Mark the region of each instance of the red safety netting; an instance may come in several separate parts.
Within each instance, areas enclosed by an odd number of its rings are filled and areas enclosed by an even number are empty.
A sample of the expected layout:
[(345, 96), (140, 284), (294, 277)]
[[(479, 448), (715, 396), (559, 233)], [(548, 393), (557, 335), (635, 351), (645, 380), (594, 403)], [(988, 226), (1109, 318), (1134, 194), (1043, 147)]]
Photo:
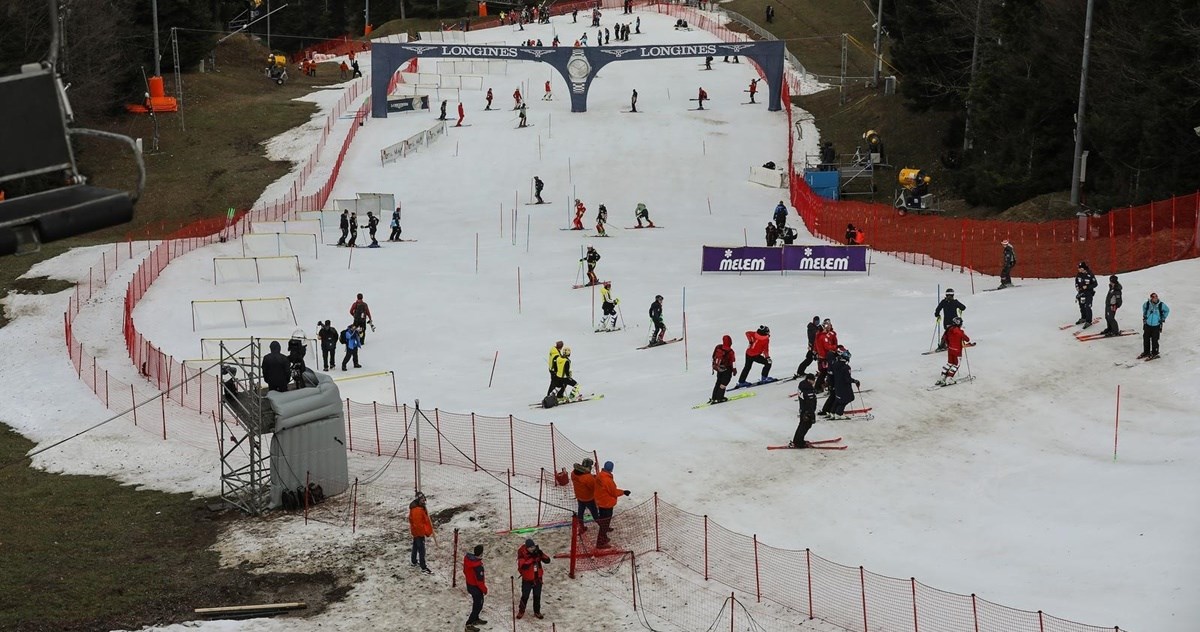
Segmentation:
[[(1117, 629), (1085, 625), (931, 588), (911, 579), (890, 578), (826, 560), (808, 551), (777, 549), (662, 501), (657, 495), (636, 505), (624, 499), (612, 523), (617, 555), (594, 547), (595, 528), (582, 533), (572, 524), (572, 569), (605, 572), (612, 582), (626, 576), (623, 564), (630, 562), (629, 582), (637, 583), (634, 556), (662, 556), (707, 582), (717, 582), (743, 594), (727, 603), (664, 586), (658, 594), (624, 588), (635, 601), (681, 604), (671, 617), (707, 625), (709, 610), (738, 603), (774, 603), (785, 612), (820, 619), (851, 631), (878, 629), (947, 632), (1098, 632)], [(216, 416), (218, 379), (172, 358), (138, 333), (132, 311), (165, 267), (178, 257), (219, 240), (241, 236), (250, 222), (280, 220), (301, 211), (320, 210), (330, 195), (346, 152), (369, 112), (369, 101), (355, 111), (331, 172), (316, 192), (301, 196), (338, 119), (367, 88), (365, 80), (352, 83), (329, 116), (322, 136), (298, 174), (289, 194), (272, 204), (236, 214), (232, 224), (209, 219), (169, 232), (165, 241), (130, 241), (114, 245), (89, 272), (88, 281), (77, 285), (64, 315), (65, 346), (77, 375), (111, 410), (126, 411), (124, 419), (147, 432), (207, 449), (221, 449)], [(1018, 244), (1019, 271), (1026, 276), (1055, 276), (1079, 258), (1108, 263), (1115, 269), (1130, 269), (1196, 255), (1196, 217), (1200, 210), (1200, 195), (1183, 196), (1086, 220), (1087, 241), (1077, 241), (1073, 222), (1036, 224), (977, 222), (931, 217), (898, 217), (890, 207), (817, 199), (792, 169), (792, 202), (812, 232), (835, 239), (841, 225), (850, 222), (866, 229), (873, 246), (913, 262), (986, 271), (997, 268), (996, 243), (1006, 237)], [(346, 401), (347, 448), (358, 454), (454, 467), (463, 485), (478, 485), (476, 473), (488, 474), (507, 491), (508, 529), (569, 524), (575, 501), (571, 485), (556, 479), (555, 473), (588, 457), (599, 463), (598, 456), (571, 443), (554, 425), (539, 425), (513, 418), (414, 410), (406, 405)], [(73, 334), (74, 319), (124, 262), (142, 259), (126, 290), (122, 321), (129, 357), (145, 379), (132, 384), (115, 379)], [(323, 505), (321, 511), (342, 516), (352, 530), (363, 511), (381, 504), (368, 500), (399, 491), (355, 479), (349, 494)], [(658, 4), (657, 11), (680, 16), (730, 42), (745, 38), (690, 7)], [(797, 86), (798, 76), (790, 72), (782, 88), (785, 102)], [(786, 107), (790, 169), (794, 145), (791, 109)], [(451, 565), (461, 552), (457, 540), (452, 544)], [(619, 0), (607, 0), (606, 8), (621, 6)], [(416, 59), (403, 72), (416, 72)]]

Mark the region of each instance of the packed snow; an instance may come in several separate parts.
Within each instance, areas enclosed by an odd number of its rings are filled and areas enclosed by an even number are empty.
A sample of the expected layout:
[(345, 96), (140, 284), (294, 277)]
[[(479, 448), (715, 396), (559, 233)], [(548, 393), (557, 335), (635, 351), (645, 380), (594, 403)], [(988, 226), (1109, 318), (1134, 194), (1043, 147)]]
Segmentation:
[[(1125, 289), (1121, 326), (1140, 329), (1139, 306), (1155, 290), (1171, 308), (1160, 361), (1123, 366), (1141, 351), (1140, 335), (1083, 343), (1058, 327), (1078, 319), (1071, 280), (1018, 280), (1018, 289), (981, 293), (998, 279), (911, 265), (875, 252), (870, 273), (700, 274), (700, 246), (763, 244), (763, 228), (787, 192), (747, 182), (749, 167), (786, 161), (786, 114), (743, 103), (753, 66), (716, 61), (708, 73), (699, 58), (609, 65), (592, 86), (587, 113), (571, 114), (566, 85), (547, 65), (508, 63), (508, 74), (486, 76), (500, 110), (483, 112), (483, 93), (463, 91), (468, 126), (383, 167), (378, 150), (433, 124), (437, 109), (368, 120), (347, 156), (332, 197), (352, 199), (357, 192), (392, 193), (403, 206), (404, 244), (386, 242), (388, 216), (381, 217), (379, 249), (333, 247), (337, 224), (327, 223), (317, 258), (302, 255), (303, 282), (213, 284), (212, 257), (242, 255), (237, 242), (203, 248), (171, 264), (134, 312), (139, 331), (177, 358), (199, 357), (199, 337), (289, 337), (297, 325), (192, 329), (183, 315), (197, 299), (288, 296), (307, 335), (319, 319), (344, 328), (355, 293), (364, 293), (377, 326), (361, 353), (362, 367), (333, 377), (394, 370), (400, 401), (555, 424), (574, 441), (618, 463), (618, 484), (643, 498), (651, 493), (777, 548), (810, 549), (840, 563), (1067, 619), (1137, 631), (1192, 630), (1199, 614), (1200, 444), (1195, 280), (1200, 264), (1193, 260), (1120, 275)], [(454, 629), (465, 615), (466, 597), (447, 589), (449, 559), (429, 578), (408, 572), (403, 496), (380, 501), (352, 538), (346, 525), (308, 524), (294, 517), (240, 523), (219, 546), (225, 564), (249, 560), (275, 571), (335, 567), (356, 577), (345, 601), (308, 620), (191, 623), (163, 629), (262, 630), (325, 628)], [(765, 451), (790, 439), (796, 422), (795, 382), (759, 387), (754, 398), (698, 410), (713, 388), (709, 354), (725, 333), (732, 336), (741, 361), (744, 333), (764, 324), (771, 328), (772, 376), (789, 378), (806, 353), (805, 324), (815, 315), (832, 320), (866, 392), (854, 403), (873, 407), (874, 420), (818, 421), (809, 439), (844, 437), (847, 451)], [(108, 416), (61, 353), (64, 293), (51, 296), (9, 295), (4, 307), (15, 320), (0, 332), (12, 357), (0, 366), (6, 422), (44, 446)], [(37, 457), (36, 465), (57, 471), (104, 474), (150, 488), (213, 494), (217, 483), (216, 455), (208, 447), (170, 442), (118, 421)], [(561, 566), (550, 565), (546, 611), (562, 630), (594, 627), (595, 608), (607, 609), (615, 630), (640, 628), (611, 576), (567, 580)], [(433, 508), (473, 504), (478, 520), (460, 520), (464, 535), (505, 551), (521, 538), (494, 535), (503, 500), (490, 482), (430, 469), (424, 483)], [(962, 369), (977, 380), (931, 392), (945, 355), (925, 355), (936, 331), (933, 309), (948, 286), (966, 303), (965, 329), (975, 342)], [(104, 364), (133, 374), (120, 336), (120, 300), (134, 261), (86, 309), (77, 333)], [(547, 410), (527, 408), (546, 393), (546, 350), (564, 340), (583, 392), (604, 393), (601, 400)], [(594, 288), (571, 289), (583, 281), (579, 260), (587, 244), (602, 253), (597, 272), (620, 300), (622, 332), (593, 333), (601, 312)], [(470, 32), (469, 42), (573, 39), (594, 29), (557, 17), (553, 24)], [(706, 32), (675, 32), (668, 17), (640, 12), (643, 33), (632, 44), (714, 41)], [(686, 295), (687, 342), (640, 351), (650, 332), (647, 308), (662, 293), (669, 338), (682, 335)], [(99, 255), (84, 249), (36, 267), (30, 274), (76, 279)], [(392, 401), (391, 381), (343, 382), (342, 395), (358, 401)], [(275, 150), (300, 155), (321, 126), (311, 124), (271, 142)], [(517, 130), (509, 94), (520, 85), (530, 104), (530, 128)], [(675, 568), (650, 566), (660, 586), (701, 579)], [(575, 198), (587, 205), (586, 231), (566, 231)], [(659, 230), (632, 230), (637, 203), (645, 202)], [(609, 208), (608, 239), (594, 236), (597, 205)], [(351, 468), (365, 477), (381, 468), (379, 460), (355, 456)], [(545, 180), (547, 205), (529, 205), (534, 175)], [(1117, 385), (1121, 386), (1119, 449), (1113, 459)], [(699, 112), (689, 100), (701, 85), (713, 99)], [(410, 472), (390, 472), (390, 485), (402, 491)], [(816, 153), (817, 134), (808, 133), (799, 152)], [(632, 89), (639, 90), (638, 114), (625, 113)], [(802, 244), (817, 242), (791, 213)], [(554, 101), (539, 101), (545, 80), (552, 81)], [(512, 573), (501, 556), (493, 577)]]

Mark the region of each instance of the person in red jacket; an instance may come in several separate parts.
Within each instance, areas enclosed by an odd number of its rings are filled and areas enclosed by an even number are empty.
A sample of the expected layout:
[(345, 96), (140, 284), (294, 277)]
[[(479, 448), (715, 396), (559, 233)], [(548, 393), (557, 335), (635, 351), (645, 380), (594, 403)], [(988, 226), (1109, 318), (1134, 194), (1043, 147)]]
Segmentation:
[(541, 597), (543, 581), (543, 570), (542, 563), (551, 563), (551, 558), (540, 550), (536, 543), (531, 539), (526, 539), (524, 544), (517, 551), (518, 570), (522, 580), (522, 590), (517, 619), (523, 618), (531, 592), (533, 597), (533, 614), (535, 618), (542, 619), (541, 606)]
[(458, 115), (458, 120), (455, 127), (461, 127), (463, 123), (465, 116), (465, 112), (463, 102), (459, 102), (457, 109)]
[(368, 324), (374, 332), (373, 318), (368, 305), (363, 299), (363, 294), (359, 293), (356, 300), (350, 307), (349, 312), (353, 319), (354, 326), (358, 327), (360, 332), (360, 343), (365, 344), (365, 331)]
[(550, 81), (546, 81), (544, 87), (544, 93), (543, 100), (549, 101), (552, 100), (552, 90)]
[(518, 110), (523, 103), (519, 86), (518, 88), (514, 90), (513, 97), (515, 102), (513, 110)]
[(942, 376), (936, 383), (939, 387), (955, 383), (954, 376), (958, 369), (959, 360), (963, 352), (964, 344), (971, 341), (962, 328), (962, 318), (955, 316), (950, 321), (950, 327), (944, 332), (943, 339), (947, 352), (947, 362), (943, 369)]
[(815, 388), (817, 392), (824, 391), (830, 363), (832, 359), (832, 354), (836, 352), (839, 343), (837, 335), (830, 320), (825, 318), (821, 326), (821, 330), (816, 336), (813, 348), (817, 358), (818, 368), (817, 380)]
[(484, 597), (488, 591), (485, 579), (485, 571), (483, 566), (482, 557), (484, 549), (483, 545), (476, 545), (471, 553), (465, 555), (463, 561), (463, 572), (469, 594), (472, 600), (472, 609), (464, 628), (465, 632), (478, 632), (478, 625), (486, 625), (487, 621), (479, 618), (484, 602)]
[(486, 94), (486, 103), (485, 110), (492, 110), (491, 106), (493, 99), (493, 90), (489, 87)]
[(595, 499), (596, 487), (596, 480), (592, 470), (594, 462), (590, 458), (586, 458), (580, 464), (575, 464), (571, 476), (573, 487), (577, 501), (577, 514), (580, 524), (580, 532), (586, 531), (586, 527), (583, 523), (585, 509), (591, 514), (593, 521), (598, 519), (598, 510)]
[(762, 325), (755, 331), (745, 331), (749, 346), (746, 352), (745, 363), (739, 377), (737, 387), (742, 388), (751, 386), (746, 380), (753, 364), (760, 363), (764, 365), (761, 374), (760, 384), (769, 381), (769, 374), (772, 363), (769, 353), (770, 331), (767, 326)]
[(583, 219), (586, 213), (586, 207), (579, 199), (575, 199), (575, 214), (573, 222), (572, 230), (584, 230)]
[(704, 101), (708, 100), (708, 95), (706, 91), (701, 87), (700, 87), (698, 91), (698, 98), (696, 99), (698, 102), (698, 110), (704, 110), (703, 103), (704, 105)]
[(736, 353), (732, 348), (732, 337), (724, 334), (722, 342), (714, 348), (712, 359), (712, 370), (717, 376), (709, 404), (721, 403), (727, 401), (725, 393), (736, 369)]
[(410, 503), (409, 514), (410, 533), (413, 539), (411, 554), (411, 565), (420, 567), (424, 573), (432, 573), (426, 564), (426, 553), (425, 538), (432, 536), (433, 528), (426, 506), (426, 498), (423, 493), (418, 492), (415, 499)]
[(606, 461), (596, 481), (596, 503), (599, 509), (599, 517), (597, 521), (599, 532), (596, 542), (596, 549), (608, 548), (609, 544), (608, 534), (612, 531), (611, 522), (616, 503), (620, 497), (630, 495), (630, 491), (617, 488), (612, 475), (614, 464), (610, 461)]

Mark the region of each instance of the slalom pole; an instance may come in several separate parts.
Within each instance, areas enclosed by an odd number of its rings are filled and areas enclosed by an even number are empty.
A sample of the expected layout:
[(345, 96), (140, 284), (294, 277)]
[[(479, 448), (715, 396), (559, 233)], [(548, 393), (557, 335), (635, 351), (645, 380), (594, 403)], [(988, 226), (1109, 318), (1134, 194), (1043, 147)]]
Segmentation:
[(488, 388), (491, 388), (493, 383), (494, 373), (498, 359), (498, 350), (495, 352), (493, 364), (489, 378)]
[(623, 314), (618, 302), (616, 306), (620, 320), (621, 325), (621, 329), (625, 329), (625, 324), (623, 318)]
[(686, 307), (686, 287), (683, 288), (682, 313), (682, 320), (683, 338), (685, 353), (685, 373), (688, 369), (688, 341), (687, 330)]
[(475, 242), (475, 273), (478, 274), (479, 264), (479, 234), (477, 231)]
[(1114, 427), (1114, 446), (1113, 457), (1114, 463), (1117, 459), (1118, 438), (1119, 426), (1119, 417), (1120, 395), (1120, 386), (1118, 383), (1116, 391), (1116, 409)]
[(522, 310), (521, 284), (521, 279), (520, 268), (518, 265), (517, 270), (517, 275), (518, 297), (518, 313), (521, 314)]
[(350, 247), (349, 250), (350, 251), (348, 256), (347, 269), (350, 270), (352, 261), (353, 252), (355, 249), (355, 247)]
[(591, 288), (591, 321), (596, 323), (595, 318), (595, 288), (594, 284)]

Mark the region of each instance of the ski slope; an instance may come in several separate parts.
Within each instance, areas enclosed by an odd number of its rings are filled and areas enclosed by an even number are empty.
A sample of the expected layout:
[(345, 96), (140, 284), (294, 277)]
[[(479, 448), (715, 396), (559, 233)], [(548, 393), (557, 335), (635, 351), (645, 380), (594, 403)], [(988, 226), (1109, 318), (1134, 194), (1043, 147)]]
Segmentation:
[[(241, 255), (237, 242), (204, 248), (170, 265), (134, 313), (139, 330), (174, 357), (196, 357), (199, 337), (291, 335), (294, 325), (193, 331), (179, 315), (198, 299), (289, 295), (302, 329), (311, 336), (318, 319), (344, 328), (355, 293), (364, 293), (379, 330), (369, 334), (359, 373), (394, 370), (401, 401), (556, 424), (575, 442), (618, 464), (618, 484), (644, 497), (654, 490), (671, 502), (778, 548), (810, 548), (826, 558), (1023, 609), (1135, 631), (1191, 631), (1200, 613), (1200, 502), (1200, 408), (1195, 259), (1125, 275), (1121, 326), (1137, 327), (1139, 305), (1155, 290), (1173, 310), (1162, 339), (1163, 359), (1126, 368), (1114, 365), (1140, 352), (1140, 336), (1082, 343), (1058, 326), (1078, 319), (1071, 280), (1018, 280), (1019, 289), (981, 293), (998, 279), (912, 266), (876, 252), (870, 274), (699, 274), (700, 245), (763, 244), (763, 228), (786, 191), (748, 183), (748, 169), (768, 161), (786, 164), (786, 114), (743, 103), (753, 66), (716, 59), (709, 73), (698, 59), (609, 64), (591, 88), (588, 113), (572, 114), (563, 81), (546, 65), (509, 63), (506, 76), (485, 76), (502, 110), (483, 112), (483, 94), (464, 91), (468, 125), (394, 163), (380, 167), (378, 150), (432, 124), (437, 109), (369, 120), (349, 152), (332, 197), (348, 198), (359, 192), (391, 192), (403, 205), (404, 236), (417, 242), (388, 244), (386, 215), (381, 221), (379, 249), (334, 248), (335, 230), (322, 235), (319, 259), (302, 258), (304, 283), (213, 284), (211, 257)], [(795, 383), (763, 386), (753, 398), (696, 411), (713, 387), (708, 356), (724, 334), (732, 335), (741, 360), (745, 332), (769, 325), (774, 377), (789, 377), (805, 355), (805, 323), (815, 316), (832, 319), (866, 393), (874, 421), (818, 421), (809, 438), (845, 437), (843, 452), (765, 451), (790, 439), (796, 423)], [(939, 291), (949, 286), (967, 306), (964, 329), (976, 341), (963, 368), (977, 380), (930, 393), (945, 356), (920, 354), (929, 349)], [(560, 338), (569, 346), (582, 392), (604, 393), (603, 400), (547, 410), (527, 408), (546, 392), (546, 351)], [(601, 310), (591, 288), (573, 290), (587, 244), (601, 252), (598, 276), (613, 283), (625, 328), (615, 333), (592, 333)], [(469, 42), (551, 40), (555, 29), (565, 43), (596, 29), (558, 17), (553, 24), (470, 32)], [(667, 17), (641, 12), (643, 33), (632, 44), (715, 41), (702, 31), (676, 32)], [(662, 293), (669, 338), (682, 334), (686, 293), (687, 343), (640, 351), (651, 330), (646, 308)], [(346, 382), (343, 396), (391, 401), (391, 383)], [(517, 130), (509, 94), (525, 85), (531, 128)], [(55, 437), (30, 413), (17, 413), (16, 427), (40, 439)], [(574, 198), (587, 205), (586, 231), (565, 231)], [(591, 228), (599, 203), (609, 209), (609, 238), (595, 237)], [(630, 231), (640, 201), (662, 229)], [(1115, 391), (1121, 385), (1120, 453), (1113, 459)], [(544, 179), (546, 205), (528, 205), (534, 175)], [(702, 112), (688, 110), (701, 85), (713, 99)], [(42, 385), (31, 384), (4, 399), (31, 399)], [(792, 214), (788, 223), (801, 229), (800, 243), (818, 243)], [(67, 369), (54, 388), (80, 390)], [(800, 152), (815, 153), (818, 136), (806, 133)], [(557, 99), (539, 101), (545, 80), (551, 80)], [(625, 113), (632, 89), (639, 92), (638, 114)], [(19, 362), (0, 364), (0, 379), (13, 375)], [(146, 468), (146, 483), (173, 473)], [(292, 135), (285, 146), (301, 147), (303, 135)], [(298, 529), (286, 536), (302, 540), (312, 532)], [(111, 342), (121, 356), (118, 326)]]

